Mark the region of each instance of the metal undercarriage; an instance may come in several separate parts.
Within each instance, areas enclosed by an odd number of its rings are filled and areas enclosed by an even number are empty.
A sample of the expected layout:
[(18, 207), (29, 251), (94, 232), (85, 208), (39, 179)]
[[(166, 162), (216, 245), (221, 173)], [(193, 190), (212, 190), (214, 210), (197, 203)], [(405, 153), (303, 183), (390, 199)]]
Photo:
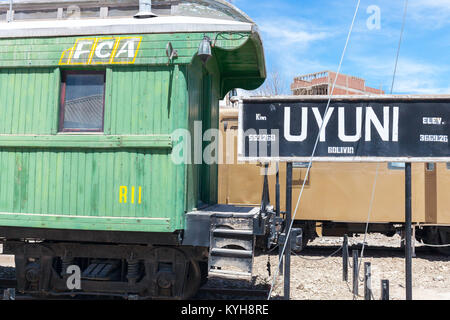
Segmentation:
[[(138, 243), (115, 242), (120, 239), (116, 237), (109, 243), (92, 241), (95, 235), (77, 233), (75, 237), (70, 230), (66, 230), (66, 240), (60, 232), (47, 233), (57, 236), (58, 240), (50, 237), (43, 240), (24, 239), (24, 233), (9, 231), (9, 238), (4, 242), (3, 253), (15, 256), (17, 287), (18, 292), (44, 297), (82, 294), (116, 296), (132, 299), (188, 299), (194, 295), (210, 274), (237, 277), (242, 276), (251, 277), (256, 235), (265, 235), (268, 231), (268, 217), (257, 208), (216, 205), (198, 211), (187, 213), (187, 228), (177, 236), (172, 235), (160, 235), (157, 245), (150, 233), (146, 244), (142, 237)], [(79, 283), (77, 287), (75, 278), (77, 269), (79, 274)], [(35, 239), (44, 239), (44, 233)], [(33, 230), (21, 230), (28, 233)], [(129, 237), (136, 236), (130, 232)], [(180, 240), (174, 243), (174, 239)]]

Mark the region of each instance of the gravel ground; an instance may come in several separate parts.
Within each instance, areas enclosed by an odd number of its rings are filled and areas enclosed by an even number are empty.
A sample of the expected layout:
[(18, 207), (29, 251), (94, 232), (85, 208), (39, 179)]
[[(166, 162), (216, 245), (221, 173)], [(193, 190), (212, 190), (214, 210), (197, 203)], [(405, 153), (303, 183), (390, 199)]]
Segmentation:
[[(331, 258), (325, 258), (342, 244), (342, 238), (332, 237), (321, 237), (310, 243), (307, 248), (299, 256), (293, 255), (291, 265), (291, 299), (300, 300), (352, 300), (354, 296), (351, 292), (352, 282), (352, 268), (348, 270), (349, 282), (342, 281), (342, 262), (341, 251)], [(374, 299), (379, 299), (381, 295), (380, 284), (382, 279), (388, 279), (390, 283), (390, 298), (396, 300), (405, 299), (404, 253), (400, 248), (400, 239), (398, 235), (390, 238), (378, 234), (368, 235), (366, 241), (367, 245), (363, 262), (371, 262), (372, 272), (372, 287)], [(413, 260), (413, 299), (441, 299), (450, 300), (450, 257), (444, 256), (422, 247), (418, 246), (416, 256)], [(256, 255), (254, 261), (254, 276), (252, 281), (240, 280), (228, 280), (217, 278), (210, 278), (206, 286), (235, 288), (239, 287), (264, 289), (269, 287), (272, 282), (278, 260), (278, 254), (274, 252), (270, 254), (261, 253)], [(14, 273), (12, 256), (0, 255), (0, 277), (10, 277)], [(283, 277), (279, 276), (272, 295), (273, 299), (281, 299), (283, 290)], [(349, 245), (357, 245), (362, 243), (363, 237), (349, 237)], [(363, 299), (364, 285), (360, 281), (358, 301)], [(207, 297), (203, 295), (196, 298), (226, 299), (231, 297), (223, 297), (213, 296)], [(271, 276), (268, 275), (267, 266), (268, 259), (271, 265)], [(359, 278), (363, 278), (363, 270), (361, 270)]]
[[(341, 251), (331, 258), (326, 257), (339, 248), (343, 239), (336, 237), (322, 237), (308, 244), (308, 248), (298, 256), (293, 255), (291, 260), (291, 299), (298, 300), (350, 300), (354, 299), (352, 292), (352, 268), (348, 269), (348, 282), (342, 281), (342, 260)], [(405, 300), (405, 266), (404, 253), (400, 246), (401, 242), (400, 236), (388, 237), (377, 234), (367, 235), (364, 262), (371, 262), (373, 299), (381, 299), (381, 280), (386, 279), (390, 281), (390, 300)], [(413, 260), (413, 299), (420, 300), (450, 300), (450, 258), (436, 253), (418, 244), (416, 256)], [(256, 255), (254, 263), (254, 278), (250, 281), (245, 281), (210, 279), (207, 284), (213, 286), (260, 288), (269, 287), (272, 282), (272, 277), (268, 275), (267, 264), (269, 259), (271, 266), (271, 273), (273, 277), (279, 257), (275, 254), (262, 254)], [(273, 299), (283, 299), (283, 277), (279, 276), (272, 295)], [(363, 236), (349, 238), (349, 244), (354, 246), (350, 251), (363, 243)], [(359, 284), (357, 300), (364, 300), (364, 285), (361, 281)], [(363, 279), (363, 263), (360, 274), (360, 279)]]
[[(348, 268), (349, 282), (342, 281), (342, 259), (341, 252), (330, 258), (322, 259), (340, 247), (343, 239), (335, 237), (322, 237), (309, 244), (310, 248), (305, 249), (299, 256), (292, 256), (291, 271), (291, 298), (297, 300), (352, 300), (352, 269)], [(381, 299), (381, 280), (386, 279), (390, 281), (390, 298), (396, 300), (405, 298), (405, 265), (404, 254), (400, 247), (400, 236), (388, 237), (378, 234), (368, 235), (366, 241), (367, 245), (363, 262), (370, 262), (372, 273), (372, 290), (374, 299)], [(418, 245), (416, 255), (413, 261), (413, 299), (450, 299), (450, 258), (436, 253)], [(260, 282), (272, 282), (267, 273), (267, 255), (260, 255), (255, 258), (255, 272)], [(283, 289), (283, 282), (281, 276), (274, 291), (274, 296), (282, 295)], [(348, 239), (350, 245), (362, 244), (364, 237), (353, 237)], [(360, 295), (357, 300), (363, 299), (364, 289), (364, 283), (360, 282), (358, 291)], [(269, 257), (274, 270), (277, 261), (277, 256), (273, 255)], [(364, 277), (364, 268), (362, 263), (360, 274), (360, 280)], [(370, 247), (378, 247), (371, 251)]]

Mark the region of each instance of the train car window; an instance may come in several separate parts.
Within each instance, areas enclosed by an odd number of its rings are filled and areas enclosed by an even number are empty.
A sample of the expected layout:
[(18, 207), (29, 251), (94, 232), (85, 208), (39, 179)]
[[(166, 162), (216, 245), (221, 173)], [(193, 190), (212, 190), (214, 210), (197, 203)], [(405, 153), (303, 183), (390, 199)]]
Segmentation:
[(389, 162), (388, 165), (388, 169), (393, 170), (401, 170), (405, 169), (405, 163), (403, 162)]
[(427, 171), (434, 171), (435, 169), (435, 164), (433, 163), (426, 163), (426, 167)]
[(450, 170), (450, 162), (447, 162), (446, 165), (448, 170)]
[(60, 132), (103, 132), (104, 103), (105, 81), (105, 71), (98, 72), (78, 71), (66, 71), (62, 73), (61, 94), (60, 119)]

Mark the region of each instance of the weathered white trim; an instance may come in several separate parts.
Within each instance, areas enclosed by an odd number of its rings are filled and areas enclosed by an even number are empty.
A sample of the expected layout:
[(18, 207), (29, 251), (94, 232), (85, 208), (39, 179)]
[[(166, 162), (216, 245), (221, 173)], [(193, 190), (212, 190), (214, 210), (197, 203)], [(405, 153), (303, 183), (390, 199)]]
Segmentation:
[(126, 34), (178, 33), (211, 32), (251, 32), (254, 24), (228, 20), (180, 16), (171, 16), (169, 17), (159, 17), (148, 19), (123, 18), (119, 19), (96, 19), (74, 20), (61, 20), (35, 21), (4, 23), (0, 23), (0, 38), (17, 38), (63, 36)]
[(70, 218), (75, 218), (102, 219), (107, 219), (116, 220), (120, 219), (127, 220), (149, 220), (167, 222), (171, 219), (169, 218), (160, 218), (138, 217), (123, 217), (101, 216), (89, 216), (69, 215), (47, 214), (22, 213), (21, 213), (0, 212), (0, 218), (1, 220), (1, 216), (12, 216), (14, 215), (25, 216), (40, 217), (38, 216), (45, 217)]
[[(390, 95), (386, 94), (384, 95), (368, 94), (366, 95), (334, 95), (330, 98), (332, 102), (337, 101), (369, 101), (398, 100), (402, 101), (415, 100), (450, 100), (450, 94), (434, 95)], [(317, 96), (303, 95), (294, 95), (292, 96), (277, 96), (255, 97), (234, 97), (230, 99), (233, 103), (239, 101), (243, 103), (248, 102), (258, 102), (256, 101), (266, 102), (270, 101), (277, 102), (287, 102), (320, 101), (328, 101), (329, 97), (328, 95)]]
[[(60, 8), (66, 8), (71, 5), (75, 5), (81, 8), (104, 7), (114, 8), (125, 7), (138, 6), (139, 2), (138, 0), (14, 0), (12, 8), (20, 10), (40, 10), (45, 9), (50, 10)], [(199, 3), (213, 7), (220, 12), (226, 12), (231, 13), (233, 19), (251, 23), (255, 22), (245, 13), (227, 0), (184, 0), (184, 2)], [(171, 3), (167, 0), (154, 0), (153, 4), (156, 8), (161, 4), (166, 5)], [(4, 1), (0, 3), (0, 9), (9, 10), (9, 2)], [(176, 6), (177, 1), (173, 1)]]
[[(416, 158), (412, 157), (411, 158), (407, 157), (314, 157), (312, 160), (314, 162), (417, 162), (421, 163), (428, 162), (450, 162), (450, 158), (428, 158), (420, 157)], [(311, 159), (311, 157), (246, 157), (241, 154), (238, 154), (238, 162), (246, 162), (244, 161), (254, 162), (309, 162)]]

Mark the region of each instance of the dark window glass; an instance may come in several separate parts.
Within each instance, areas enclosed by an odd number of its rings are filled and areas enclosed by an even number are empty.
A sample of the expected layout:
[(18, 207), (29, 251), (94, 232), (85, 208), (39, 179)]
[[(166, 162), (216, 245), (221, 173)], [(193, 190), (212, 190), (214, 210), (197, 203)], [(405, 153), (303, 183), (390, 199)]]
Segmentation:
[(86, 131), (101, 132), (103, 128), (104, 90), (105, 86), (105, 72), (93, 72), (89, 73), (85, 72), (65, 72), (62, 77), (61, 112), (60, 131)]
[(447, 165), (447, 169), (449, 169), (450, 171), (450, 163), (449, 162), (445, 165)]

